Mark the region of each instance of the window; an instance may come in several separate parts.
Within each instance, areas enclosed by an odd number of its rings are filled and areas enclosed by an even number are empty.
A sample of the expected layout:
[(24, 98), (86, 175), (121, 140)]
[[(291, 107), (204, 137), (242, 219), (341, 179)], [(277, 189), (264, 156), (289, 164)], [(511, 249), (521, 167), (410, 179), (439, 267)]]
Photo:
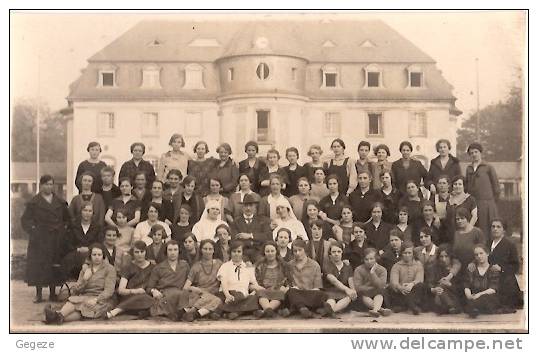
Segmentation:
[(427, 117), (425, 112), (412, 112), (410, 116), (409, 125), (409, 137), (427, 137)]
[(186, 136), (194, 137), (198, 137), (202, 135), (203, 121), (203, 116), (201, 112), (187, 112), (185, 119), (185, 129), (184, 129)]
[(115, 126), (116, 122), (115, 120), (115, 116), (113, 112), (100, 112), (97, 117), (98, 133), (101, 136), (113, 136), (115, 133)]
[(257, 141), (260, 142), (267, 142), (271, 140), (270, 135), (269, 123), (270, 111), (266, 110), (258, 110), (256, 111), (257, 117), (257, 128), (256, 133)]
[(112, 70), (100, 70), (99, 73), (99, 77), (98, 86), (101, 87), (114, 87), (116, 86), (115, 77), (115, 70), (110, 69)]
[(269, 66), (265, 63), (260, 63), (257, 68), (256, 71), (256, 73), (258, 77), (260, 80), (264, 80), (268, 78), (269, 74)]
[(185, 82), (183, 88), (186, 89), (204, 89), (205, 87), (203, 81), (203, 66), (196, 64), (188, 64), (185, 68)]
[(417, 65), (412, 65), (407, 68), (408, 74), (408, 87), (413, 88), (420, 88), (424, 87), (424, 74), (421, 66)]
[(321, 69), (322, 71), (322, 88), (336, 88), (340, 86), (339, 81), (338, 72), (339, 74), (338, 69), (336, 66), (332, 65), (326, 65)]
[(382, 136), (383, 134), (383, 118), (382, 113), (377, 112), (367, 113), (367, 135), (372, 136)]
[(379, 88), (383, 87), (382, 80), (382, 72), (379, 66), (378, 66), (374, 64), (371, 64), (364, 68), (365, 72), (365, 88)]
[(340, 113), (334, 112), (327, 112), (324, 117), (323, 128), (323, 132), (324, 136), (340, 136), (341, 132), (341, 118)]
[(142, 114), (142, 119), (141, 132), (142, 136), (157, 136), (159, 133), (159, 118), (158, 113), (154, 112), (146, 112)]
[(142, 83), (141, 87), (144, 88), (161, 88), (160, 81), (160, 68), (152, 65), (153, 66), (148, 66), (143, 69), (142, 74)]
[(229, 81), (233, 81), (234, 79), (234, 68), (229, 68), (228, 71), (228, 79)]
[(292, 68), (291, 71), (292, 81), (296, 81), (297, 79), (297, 68)]

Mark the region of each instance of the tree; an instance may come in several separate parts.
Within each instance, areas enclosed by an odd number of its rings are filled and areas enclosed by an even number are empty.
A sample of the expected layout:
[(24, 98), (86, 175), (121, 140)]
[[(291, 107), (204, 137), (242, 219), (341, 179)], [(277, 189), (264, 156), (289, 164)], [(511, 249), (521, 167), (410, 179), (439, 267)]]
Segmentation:
[(63, 116), (58, 112), (52, 113), (48, 106), (31, 100), (18, 100), (13, 107), (11, 126), (11, 160), (14, 162), (36, 162), (36, 144), (37, 138), (36, 119), (37, 109), (40, 108), (40, 162), (61, 162), (65, 161), (66, 155), (66, 135), (65, 122)]
[[(522, 92), (521, 87), (514, 86), (511, 89), (508, 96), (504, 101), (494, 104), (489, 105), (479, 111), (480, 121), (480, 141), (484, 149), (483, 155), (485, 160), (490, 161), (516, 161), (523, 155), (523, 145), (522, 141), (523, 131)], [(457, 156), (463, 160), (470, 161), (466, 151), (469, 144), (476, 141), (476, 124), (477, 116), (475, 112), (470, 118), (462, 123), (462, 127), (457, 132)]]

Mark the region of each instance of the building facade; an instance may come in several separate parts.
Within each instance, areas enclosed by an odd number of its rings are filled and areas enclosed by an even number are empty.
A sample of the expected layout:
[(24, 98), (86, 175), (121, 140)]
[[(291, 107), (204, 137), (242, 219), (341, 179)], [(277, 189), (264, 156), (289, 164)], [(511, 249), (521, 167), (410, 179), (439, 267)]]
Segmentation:
[(208, 142), (213, 156), (219, 142), (230, 142), (236, 162), (244, 158), (243, 148), (246, 141), (257, 140), (262, 155), (272, 146), (282, 152), (289, 146), (298, 147), (301, 161), (307, 161), (307, 148), (314, 143), (323, 146), (325, 158), (330, 156), (330, 142), (338, 136), (346, 142), (348, 155), (356, 157), (358, 141), (365, 139), (373, 144), (386, 143), (393, 152), (391, 160), (399, 159), (398, 144), (406, 139), (414, 144), (414, 155), (427, 166), (436, 153), (434, 143), (438, 138), (448, 138), (455, 147), (457, 116), (461, 113), (456, 108), (451, 86), (442, 76), (433, 59), (381, 21), (304, 20), (300, 21), (267, 19), (254, 22), (204, 21), (153, 21), (141, 22), (90, 58), (80, 77), (71, 85), (68, 100), (74, 112), (68, 123), (68, 199), (74, 191), (73, 178), (79, 162), (87, 158), (86, 146), (89, 141), (99, 141), (103, 147), (102, 160), (118, 169), (130, 157), (129, 144), (139, 140), (146, 144), (145, 158), (156, 165), (161, 154), (167, 151), (170, 134), (177, 132), (185, 136), (187, 152), (192, 153), (192, 147), (199, 139)]

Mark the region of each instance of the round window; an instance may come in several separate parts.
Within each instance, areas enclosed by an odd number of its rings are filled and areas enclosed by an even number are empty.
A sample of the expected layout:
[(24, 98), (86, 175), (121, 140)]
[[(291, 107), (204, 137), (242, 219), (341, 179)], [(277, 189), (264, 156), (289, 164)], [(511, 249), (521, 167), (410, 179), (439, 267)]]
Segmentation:
[(260, 63), (258, 66), (256, 71), (257, 75), (260, 80), (264, 80), (268, 78), (269, 74), (269, 68), (267, 64), (265, 63)]

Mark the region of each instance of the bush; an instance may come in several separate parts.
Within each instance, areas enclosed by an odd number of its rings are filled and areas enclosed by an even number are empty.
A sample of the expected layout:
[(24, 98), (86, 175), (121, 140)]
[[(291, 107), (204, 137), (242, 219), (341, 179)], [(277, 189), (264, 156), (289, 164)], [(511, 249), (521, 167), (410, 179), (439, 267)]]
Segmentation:
[(506, 221), (510, 233), (515, 232), (520, 233), (523, 237), (523, 217), (522, 200), (499, 200), (497, 204), (499, 216)]
[(11, 213), (10, 217), (11, 239), (27, 239), (28, 237), (27, 233), (22, 229), (21, 222), (21, 218), (24, 212), (27, 200), (23, 198), (11, 198)]

